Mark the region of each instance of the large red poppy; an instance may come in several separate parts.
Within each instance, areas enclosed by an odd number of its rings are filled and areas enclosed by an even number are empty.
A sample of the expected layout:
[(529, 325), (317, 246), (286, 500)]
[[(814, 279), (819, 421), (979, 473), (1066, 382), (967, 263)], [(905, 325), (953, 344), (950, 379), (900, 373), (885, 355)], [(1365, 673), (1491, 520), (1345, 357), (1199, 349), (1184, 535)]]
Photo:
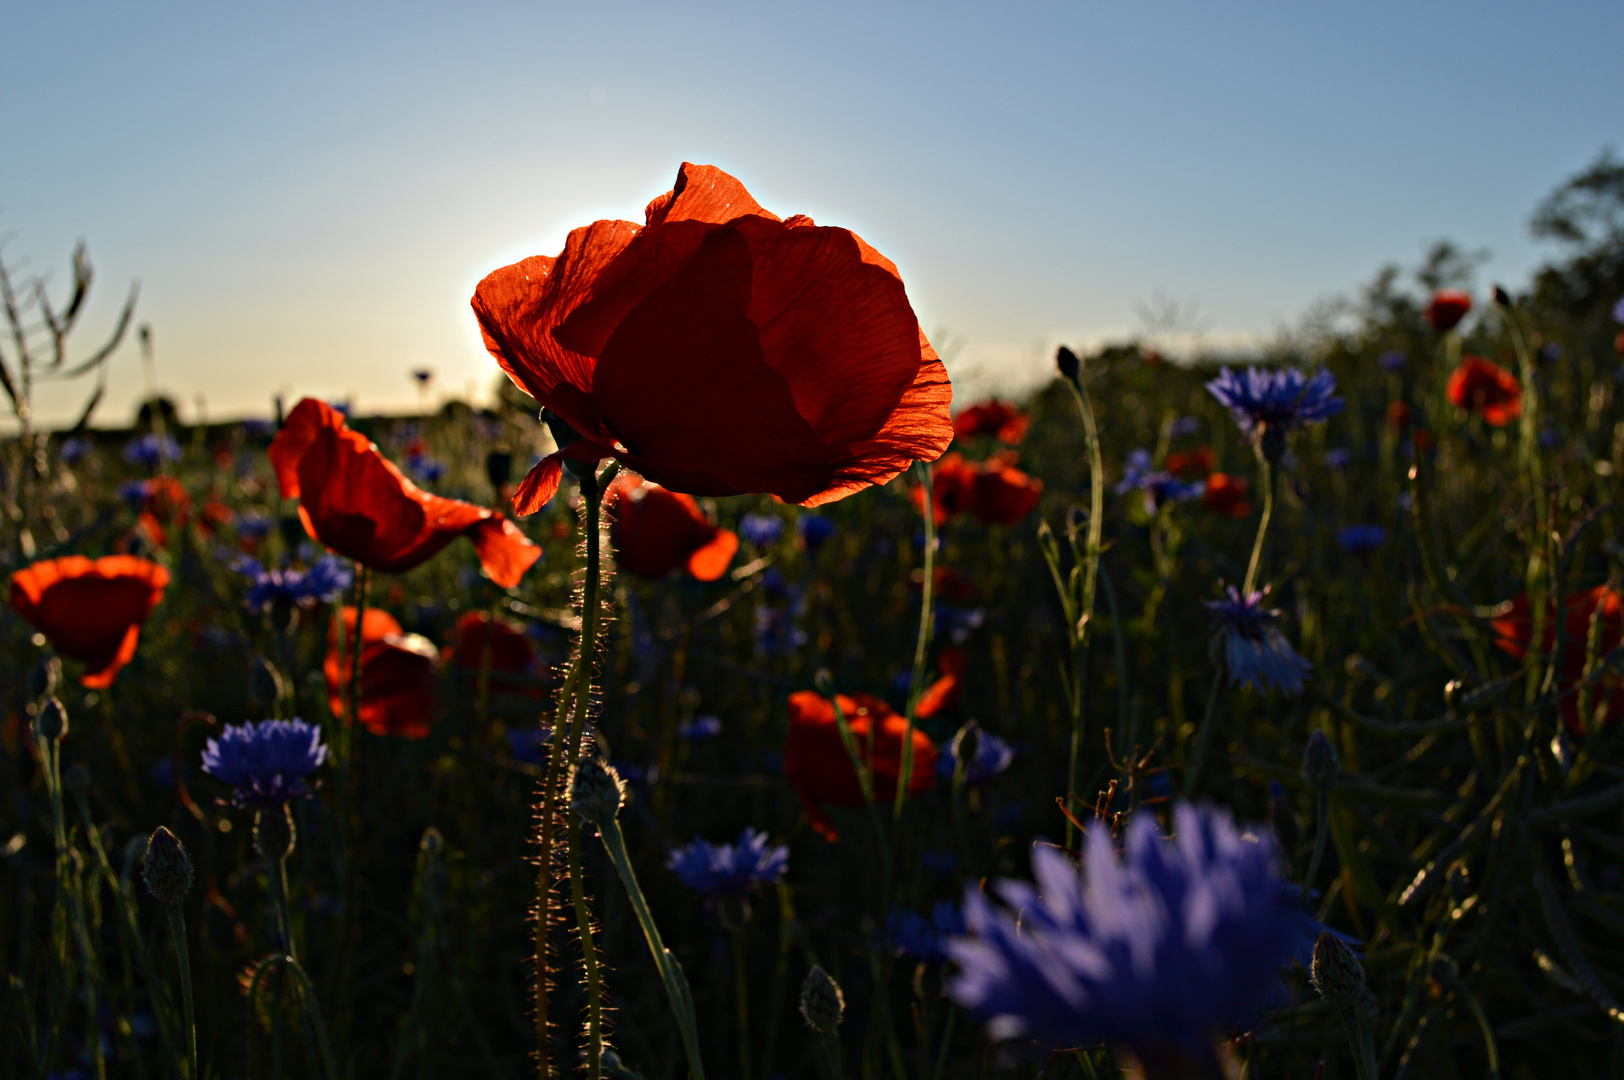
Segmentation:
[(1235, 517), (1243, 517), (1251, 512), (1251, 507), (1246, 498), (1250, 486), (1245, 479), (1220, 472), (1214, 472), (1207, 477), (1203, 493), (1203, 503), (1210, 512)]
[(1446, 392), (1451, 404), (1482, 415), (1485, 423), (1502, 428), (1521, 415), (1521, 383), (1510, 371), (1484, 358), (1468, 354), (1448, 378)]
[(612, 521), (612, 535), (619, 567), (644, 578), (660, 578), (683, 566), (695, 579), (712, 582), (725, 574), (740, 543), (736, 534), (710, 523), (691, 496), (644, 483), (638, 477), (622, 474), (612, 485), (604, 500)]
[[(1580, 683), (1583, 679), (1592, 619), (1599, 620), (1596, 656), (1603, 657), (1624, 642), (1624, 597), (1604, 585), (1565, 597), (1565, 639), (1558, 682), (1562, 714), (1567, 727), (1579, 734), (1586, 728), (1579, 712)], [(1525, 659), (1532, 636), (1531, 606), (1525, 593), (1516, 597), (1509, 612), (1491, 621), (1497, 636), (1495, 645), (1516, 659)], [(1624, 679), (1610, 673), (1597, 680), (1590, 689), (1591, 726), (1596, 729), (1624, 717)], [(1548, 652), (1555, 644), (1555, 604), (1548, 608), (1544, 629), (1544, 647)]]
[(849, 230), (817, 226), (803, 214), (783, 220), (761, 208), (738, 181), (715, 167), (684, 163), (672, 191), (648, 204), (644, 225), (604, 220), (572, 231), (558, 257), (536, 256), (496, 271), (481, 281), (471, 301), (489, 350), (512, 380), (571, 426), (581, 437), (533, 468), (513, 497), (517, 513), (533, 513), (556, 491), (563, 457), (592, 461), (612, 456), (670, 490), (697, 495), (772, 493), (787, 501), (815, 507), (892, 478), (916, 460), (935, 460), (951, 442), (950, 387), (945, 369), (921, 331), (895, 266)]
[[(800, 691), (789, 697), (789, 728), (784, 751), (784, 774), (797, 791), (812, 827), (832, 842), (839, 834), (821, 806), (862, 807), (864, 803), (860, 782), (840, 735), (832, 702), (813, 691)], [(870, 765), (875, 800), (889, 804), (895, 797), (900, 776), (903, 741), (907, 733), (907, 721), (880, 699), (862, 692), (850, 696), (840, 695), (836, 698), (856, 741), (860, 759)], [(934, 785), (937, 751), (929, 737), (916, 727), (912, 733), (913, 763), (907, 794), (913, 798)]]
[(1029, 425), (1029, 417), (1027, 413), (1008, 403), (996, 400), (989, 400), (968, 407), (954, 417), (953, 426), (956, 437), (967, 439), (980, 435), (990, 435), (1002, 442), (1013, 445), (1023, 441)]
[[(368, 608), (362, 623), (360, 722), (375, 735), (426, 738), (435, 719), (439, 655), (427, 638), (404, 632), (397, 620), (382, 609)], [(330, 709), (337, 719), (346, 716), (351, 674), (356, 616), (355, 607), (343, 607), (341, 620), (345, 634), (342, 663), (334, 625), (328, 632), (329, 646), (324, 666)]]
[(141, 625), (162, 598), (170, 579), (167, 569), (155, 563), (123, 554), (93, 560), (78, 555), (37, 562), (10, 575), (10, 605), (41, 632), (61, 655), (86, 663), (87, 669), (80, 682), (90, 689), (110, 687), (118, 670), (134, 657)]
[(542, 687), (535, 681), (512, 678), (531, 675), (535, 662), (535, 652), (530, 640), (521, 627), (503, 619), (493, 619), (486, 612), (468, 612), (457, 620), (453, 643), (442, 649), (442, 660), (471, 673), (478, 673), (489, 662), (492, 689), (502, 692), (540, 698)]
[(1437, 332), (1444, 332), (1455, 328), (1471, 310), (1472, 302), (1470, 295), (1462, 290), (1454, 289), (1438, 289), (1424, 309), (1424, 316), (1429, 325)]
[(268, 450), (284, 498), (300, 498), (299, 512), (309, 534), (333, 550), (376, 570), (398, 573), (420, 565), (460, 535), (470, 536), (486, 574), (501, 587), (513, 587), (542, 552), (498, 512), (419, 490), (360, 433), (348, 429), (341, 414), (317, 399), (305, 398), (294, 409)]

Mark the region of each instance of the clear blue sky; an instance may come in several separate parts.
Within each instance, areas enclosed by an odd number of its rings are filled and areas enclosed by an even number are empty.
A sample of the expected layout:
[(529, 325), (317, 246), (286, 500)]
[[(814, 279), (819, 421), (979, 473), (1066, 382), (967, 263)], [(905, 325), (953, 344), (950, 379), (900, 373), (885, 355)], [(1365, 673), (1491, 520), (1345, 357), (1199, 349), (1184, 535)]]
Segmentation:
[[(482, 349), (466, 301), (483, 273), (529, 253), (556, 253), (568, 228), (602, 216), (639, 219), (646, 200), (668, 188), (681, 159), (717, 164), (740, 177), (767, 208), (853, 228), (898, 263), (926, 330), (950, 329), (964, 370), (1006, 359), (1014, 376), (1040, 346), (1134, 331), (1134, 305), (1159, 291), (1198, 302), (1214, 334), (1263, 334), (1295, 319), (1312, 300), (1350, 291), (1386, 260), (1415, 261), (1425, 242), (1445, 236), (1494, 253), (1482, 277), (1518, 282), (1547, 253), (1528, 241), (1525, 221), (1538, 198), (1609, 145), (1624, 145), (1624, 3), (923, 4), (821, 2), (804, 4), (8, 4), (0, 69), (0, 222), (10, 259), (63, 268), (74, 239), (85, 237), (100, 275), (95, 316), (105, 325), (132, 277), (143, 283), (139, 317), (154, 327), (160, 385), (188, 406), (201, 393), (213, 415), (266, 414), (272, 392), (356, 397), (362, 409), (413, 406), (410, 368), (434, 367), (441, 391), (488, 386), (496, 370)], [(126, 421), (142, 382), (134, 347), (120, 357), (104, 422)], [(67, 398), (50, 398), (46, 415), (71, 412)]]

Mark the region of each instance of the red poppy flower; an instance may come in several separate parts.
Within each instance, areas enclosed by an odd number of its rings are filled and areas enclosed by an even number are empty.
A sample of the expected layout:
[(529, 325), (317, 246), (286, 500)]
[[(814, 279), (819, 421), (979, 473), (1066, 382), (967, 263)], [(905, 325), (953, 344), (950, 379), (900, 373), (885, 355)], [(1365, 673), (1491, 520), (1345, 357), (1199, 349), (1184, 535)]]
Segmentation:
[[(933, 594), (937, 599), (951, 603), (971, 603), (980, 599), (981, 593), (978, 584), (970, 577), (950, 567), (936, 566), (934, 576), (935, 583)], [(915, 570), (909, 586), (916, 591), (922, 590), (923, 580), (923, 571)]]
[[(1624, 598), (1604, 585), (1565, 597), (1565, 639), (1558, 682), (1562, 714), (1569, 729), (1581, 734), (1586, 726), (1579, 712), (1580, 683), (1583, 679), (1592, 619), (1600, 621), (1596, 656), (1604, 656), (1624, 641)], [(1491, 621), (1497, 635), (1495, 645), (1517, 660), (1525, 659), (1532, 636), (1531, 606), (1525, 593), (1515, 598), (1509, 613)], [(1590, 685), (1591, 730), (1596, 730), (1624, 716), (1624, 678), (1609, 674)], [(1555, 644), (1555, 604), (1548, 608), (1544, 629), (1544, 647), (1548, 652)]]
[(492, 619), (486, 612), (469, 612), (457, 620), (454, 643), (442, 650), (442, 660), (474, 674), (483, 669), (487, 654), (492, 675), (491, 686), (498, 691), (540, 698), (542, 687), (534, 681), (514, 680), (513, 675), (529, 676), (535, 661), (535, 653), (529, 638), (520, 626), (503, 619)]
[(811, 507), (893, 478), (915, 460), (935, 460), (951, 442), (950, 387), (945, 369), (924, 337), (894, 265), (848, 230), (817, 226), (802, 214), (784, 221), (760, 207), (738, 181), (717, 168), (684, 163), (673, 190), (648, 204), (644, 225), (602, 220), (571, 232), (559, 257), (536, 256), (496, 271), (479, 283), (472, 302), (490, 352), (510, 378), (581, 435), (536, 466), (519, 486), (512, 504), (521, 515), (538, 510), (558, 487), (562, 458), (593, 461), (612, 456), (669, 490), (697, 495), (768, 493)]
[(915, 716), (919, 719), (928, 719), (937, 715), (957, 708), (962, 697), (963, 684), (967, 669), (967, 655), (961, 646), (946, 646), (937, 659), (939, 678), (924, 690), (915, 706)]
[(212, 537), (220, 527), (228, 525), (235, 520), (236, 514), (229, 506), (215, 499), (211, 499), (204, 506), (200, 516), (199, 528), (207, 535)]
[(972, 477), (969, 495), (969, 513), (985, 524), (1013, 525), (1027, 516), (1039, 502), (1043, 488), (1041, 481), (1028, 475), (1002, 460), (995, 458), (982, 463)]
[[(381, 609), (368, 608), (362, 626), (360, 722), (372, 734), (416, 739), (426, 737), (435, 719), (439, 655), (430, 642), (419, 635), (405, 633), (396, 619)], [(334, 626), (329, 628), (329, 646), (324, 665), (330, 708), (335, 718), (343, 719), (347, 709), (356, 618), (356, 608), (345, 606), (340, 614), (345, 636), (342, 664)]]
[(1204, 445), (1189, 451), (1173, 452), (1168, 454), (1165, 461), (1165, 467), (1168, 472), (1183, 480), (1190, 480), (1206, 476), (1214, 470), (1215, 456), (1211, 447)]
[(1441, 289), (1436, 291), (1424, 310), (1424, 317), (1434, 331), (1445, 332), (1456, 327), (1471, 310), (1472, 302), (1470, 295), (1462, 290), (1452, 289)]
[(1615, 351), (1622, 357), (1624, 357), (1624, 331), (1620, 331), (1616, 337), (1614, 343)]
[(953, 421), (954, 435), (959, 438), (968, 439), (980, 435), (991, 435), (1002, 442), (1013, 445), (1023, 441), (1029, 425), (1028, 414), (1003, 401), (990, 400), (970, 406), (958, 414)]
[[(968, 462), (956, 451), (941, 457), (931, 469), (931, 492), (933, 516), (936, 526), (940, 527), (953, 516), (968, 509), (970, 492), (976, 466)], [(923, 497), (921, 485), (913, 485), (910, 494), (915, 507), (923, 511)]]
[(617, 551), (617, 566), (645, 578), (662, 578), (679, 567), (685, 567), (699, 581), (713, 581), (725, 574), (740, 543), (736, 534), (710, 523), (691, 496), (644, 483), (638, 477), (622, 474), (612, 485), (604, 500), (612, 521), (611, 535)]
[(1410, 409), (1404, 401), (1392, 401), (1388, 407), (1386, 417), (1389, 428), (1395, 432), (1402, 433), (1408, 426), (1410, 418)]
[(1251, 512), (1250, 504), (1246, 501), (1249, 485), (1245, 479), (1218, 472), (1208, 475), (1203, 493), (1204, 506), (1211, 512), (1238, 518), (1243, 517)]
[(1521, 414), (1521, 384), (1511, 372), (1484, 358), (1468, 354), (1450, 375), (1446, 387), (1446, 394), (1452, 404), (1480, 414), (1489, 425), (1504, 427)]
[[(860, 783), (840, 735), (832, 702), (813, 691), (800, 691), (789, 696), (789, 728), (784, 751), (784, 772), (798, 793), (811, 825), (832, 843), (839, 835), (821, 805), (826, 804), (851, 808), (865, 805)], [(907, 722), (883, 701), (865, 693), (836, 697), (856, 742), (860, 759), (870, 764), (874, 799), (882, 804), (894, 801), (900, 776), (903, 740), (907, 733)], [(908, 790), (910, 798), (933, 787), (937, 750), (927, 735), (916, 727), (912, 733), (913, 763)]]
[(86, 663), (87, 670), (80, 680), (87, 688), (102, 689), (111, 685), (118, 670), (134, 657), (141, 625), (159, 602), (170, 579), (167, 569), (155, 563), (124, 554), (96, 559), (72, 556), (37, 562), (10, 575), (10, 605), (44, 635), (61, 655)]
[(460, 535), (470, 536), (485, 572), (501, 587), (513, 587), (542, 552), (500, 514), (468, 503), (422, 492), (362, 435), (347, 428), (342, 415), (319, 400), (305, 398), (294, 409), (268, 450), (284, 498), (300, 498), (299, 513), (309, 534), (333, 550), (376, 570), (398, 573), (420, 565)]

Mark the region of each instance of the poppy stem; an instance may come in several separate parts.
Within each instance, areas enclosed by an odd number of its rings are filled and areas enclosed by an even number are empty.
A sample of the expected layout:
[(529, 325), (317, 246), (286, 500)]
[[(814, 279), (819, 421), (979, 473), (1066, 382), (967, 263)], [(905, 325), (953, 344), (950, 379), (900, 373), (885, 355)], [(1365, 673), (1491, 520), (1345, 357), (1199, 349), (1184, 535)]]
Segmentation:
[(933, 622), (934, 559), (936, 543), (931, 473), (927, 462), (916, 462), (915, 466), (921, 478), (922, 505), (924, 526), (924, 554), (921, 610), (909, 692), (905, 712), (905, 728), (900, 771), (893, 807), (893, 820), (899, 820), (910, 789), (914, 764), (914, 729), (917, 704), (922, 692), (927, 654)]

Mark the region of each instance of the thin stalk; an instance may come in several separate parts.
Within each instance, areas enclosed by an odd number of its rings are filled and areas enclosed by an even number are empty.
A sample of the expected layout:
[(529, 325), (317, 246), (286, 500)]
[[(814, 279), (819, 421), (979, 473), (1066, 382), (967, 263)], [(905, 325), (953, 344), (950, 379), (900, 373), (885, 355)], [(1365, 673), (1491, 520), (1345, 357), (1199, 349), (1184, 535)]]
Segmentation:
[(1273, 467), (1262, 450), (1260, 442), (1255, 449), (1259, 467), (1259, 479), (1263, 494), (1263, 508), (1242, 591), (1243, 598), (1250, 595), (1255, 589), (1265, 538), (1272, 516), (1274, 500)]
[(750, 1080), (749, 1000), (746, 925), (740, 924), (732, 929), (732, 950), (734, 963), (736, 1016), (739, 1071), (740, 1080)]
[(1216, 706), (1225, 675), (1224, 667), (1219, 662), (1215, 671), (1197, 738), (1194, 754), (1189, 763), (1185, 779), (1184, 793), (1186, 798), (1193, 794), (1204, 764), (1215, 721)]
[(933, 501), (932, 481), (928, 464), (916, 461), (915, 466), (921, 478), (922, 502), (925, 540), (921, 608), (910, 686), (905, 712), (906, 727), (902, 751), (900, 774), (893, 807), (893, 820), (900, 820), (912, 778), (914, 762), (913, 739), (916, 707), (923, 690), (927, 652), (933, 626), (934, 559), (936, 542)]
[(1302, 885), (1302, 891), (1305, 899), (1313, 888), (1326, 846), (1329, 829), (1330, 807), (1330, 797), (1328, 792), (1318, 792), (1316, 798), (1316, 838), (1310, 863)]
[(199, 1079), (194, 1000), (189, 958), (189, 952), (184, 917), (179, 904), (166, 904), (180, 975), (185, 1023), (189, 1069), (187, 1075), (193, 1080)]
[[(1083, 683), (1086, 673), (1086, 650), (1097, 585), (1102, 545), (1104, 474), (1097, 422), (1083, 382), (1080, 365), (1077, 373), (1066, 380), (1077, 404), (1083, 423), (1090, 474), (1090, 509), (1086, 545), (1079, 560), (1080, 565), (1067, 580), (1067, 590), (1080, 587), (1068, 632), (1072, 644), (1071, 711), (1072, 727), (1067, 774), (1067, 808), (1073, 807), (1077, 798), (1078, 765), (1085, 737), (1083, 713)], [(1067, 820), (1066, 848), (1075, 848), (1076, 828)], [(1068, 533), (1076, 556), (1075, 526), (1068, 526)]]
[(933, 1074), (933, 1080), (940, 1080), (944, 1073), (949, 1048), (951, 1043), (957, 1009), (949, 1004), (942, 1040)]

